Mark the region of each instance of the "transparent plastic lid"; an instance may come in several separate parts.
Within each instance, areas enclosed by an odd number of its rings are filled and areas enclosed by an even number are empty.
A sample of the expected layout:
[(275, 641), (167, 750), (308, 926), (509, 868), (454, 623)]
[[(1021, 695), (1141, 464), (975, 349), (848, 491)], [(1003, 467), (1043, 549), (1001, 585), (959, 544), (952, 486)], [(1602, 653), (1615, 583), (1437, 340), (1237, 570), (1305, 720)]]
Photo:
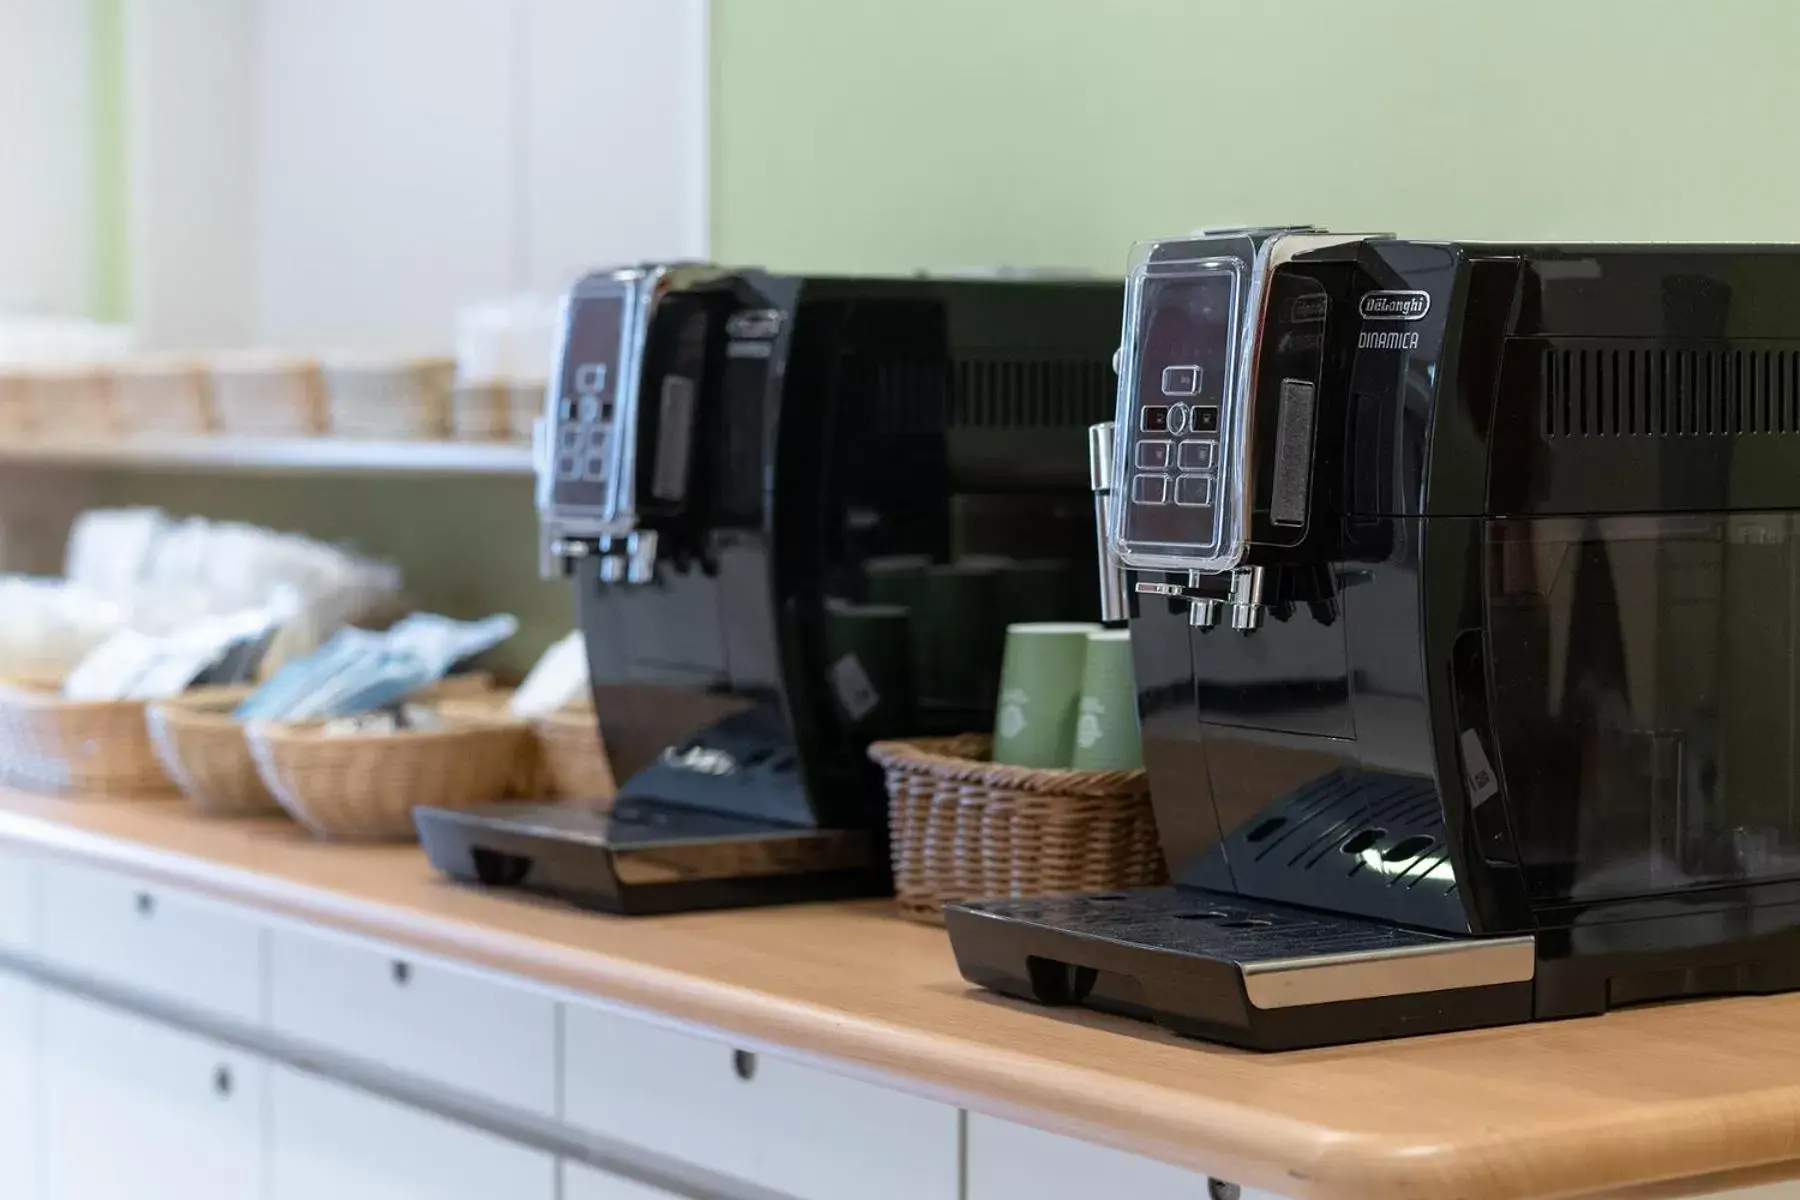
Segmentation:
[(1238, 564), (1245, 551), (1246, 514), (1240, 501), (1245, 343), (1258, 248), (1271, 235), (1263, 231), (1235, 231), (1224, 234), (1138, 245), (1127, 283), (1116, 414), (1111, 543), (1121, 562), (1139, 568), (1224, 572)]
[[(1139, 568), (1219, 574), (1242, 565), (1249, 547), (1254, 492), (1252, 430), (1258, 427), (1251, 410), (1266, 312), (1275, 303), (1275, 327), (1324, 321), (1326, 296), (1301, 280), (1289, 280), (1286, 295), (1271, 289), (1282, 265), (1301, 255), (1363, 240), (1368, 234), (1332, 234), (1307, 225), (1219, 231), (1137, 246), (1127, 283), (1115, 425), (1111, 546), (1120, 563)], [(1284, 471), (1310, 457), (1313, 392), (1317, 385), (1321, 341), (1315, 336), (1277, 338), (1273, 400), (1283, 418), (1275, 426), (1272, 463), (1274, 494), (1268, 513), (1277, 540), (1305, 536), (1304, 490), (1283, 489)], [(1294, 354), (1290, 347), (1311, 347), (1310, 353)]]
[(637, 376), (651, 296), (661, 270), (623, 270), (586, 277), (563, 300), (562, 321), (537, 454), (539, 512), (589, 516), (620, 532), (630, 527), (633, 510)]

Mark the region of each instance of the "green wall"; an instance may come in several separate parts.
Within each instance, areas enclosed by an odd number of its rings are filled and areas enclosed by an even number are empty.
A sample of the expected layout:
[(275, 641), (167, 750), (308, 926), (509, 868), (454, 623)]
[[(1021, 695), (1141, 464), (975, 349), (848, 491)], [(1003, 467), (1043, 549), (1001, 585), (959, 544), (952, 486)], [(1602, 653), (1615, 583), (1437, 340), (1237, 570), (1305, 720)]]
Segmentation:
[[(1800, 240), (1800, 158), (1792, 149), (1800, 119), (1800, 3), (1795, 0), (1038, 0), (714, 0), (713, 253), (722, 260), (793, 268), (895, 270), (1002, 263), (1121, 270), (1131, 241), (1208, 224), (1297, 220), (1431, 236)], [(535, 523), (527, 481), (190, 479), (119, 474), (103, 497), (311, 530), (402, 561), (420, 603), (468, 617), (507, 607), (526, 625), (510, 656), (520, 667), (569, 625), (568, 589), (536, 580)], [(117, 0), (98, 0), (114, 32), (97, 39), (98, 54), (116, 46)], [(101, 297), (122, 303), (124, 279), (102, 277)]]
[(1800, 240), (1800, 160), (1793, 148), (1800, 117), (1800, 3), (1784, 0), (1243, 0), (714, 0), (714, 252), (719, 259), (812, 269), (903, 269), (1003, 263), (1122, 270), (1131, 241), (1207, 225), (1293, 221), (1430, 236), (1513, 238)]

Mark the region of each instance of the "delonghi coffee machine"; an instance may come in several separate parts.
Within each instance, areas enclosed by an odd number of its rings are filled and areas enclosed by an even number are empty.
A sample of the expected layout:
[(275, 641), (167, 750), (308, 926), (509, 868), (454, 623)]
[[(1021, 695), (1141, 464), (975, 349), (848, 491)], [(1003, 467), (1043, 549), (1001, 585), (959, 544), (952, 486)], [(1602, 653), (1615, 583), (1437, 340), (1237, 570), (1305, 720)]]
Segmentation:
[(671, 265), (589, 275), (566, 298), (559, 362), (540, 429), (538, 495), (545, 566), (572, 578), (590, 663), (596, 721), (620, 789), (609, 813), (576, 804), (497, 806), (471, 813), (420, 809), (421, 838), (438, 868), (462, 879), (541, 890), (608, 911), (637, 913), (885, 892), (888, 888), (885, 792), (865, 750), (873, 738), (989, 728), (1005, 620), (1092, 616), (1095, 549), (1082, 431), (1111, 412), (1120, 282), (1022, 277), (888, 279), (796, 277), (702, 265)]
[(1097, 445), (1113, 561), (1104, 594), (1129, 606), (1145, 763), (1174, 887), (1151, 891), (953, 906), (947, 922), (963, 974), (978, 985), (1050, 1004), (1079, 1004), (1151, 1019), (1184, 1034), (1270, 1050), (1602, 1012), (1646, 1000), (1800, 988), (1800, 247), (1434, 244), (1282, 228), (1204, 235), (1142, 246), (1129, 277), (1116, 424)]

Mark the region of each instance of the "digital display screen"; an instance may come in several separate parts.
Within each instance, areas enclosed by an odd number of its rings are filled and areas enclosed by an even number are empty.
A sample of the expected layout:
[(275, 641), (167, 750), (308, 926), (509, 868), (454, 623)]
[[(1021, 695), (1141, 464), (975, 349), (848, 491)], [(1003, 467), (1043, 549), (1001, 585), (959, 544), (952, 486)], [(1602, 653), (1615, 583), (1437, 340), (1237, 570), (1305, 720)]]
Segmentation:
[(553, 501), (560, 506), (601, 508), (606, 504), (619, 390), (618, 367), (627, 306), (627, 296), (621, 291), (573, 297), (570, 303), (563, 355), (557, 382), (558, 391), (552, 447)]

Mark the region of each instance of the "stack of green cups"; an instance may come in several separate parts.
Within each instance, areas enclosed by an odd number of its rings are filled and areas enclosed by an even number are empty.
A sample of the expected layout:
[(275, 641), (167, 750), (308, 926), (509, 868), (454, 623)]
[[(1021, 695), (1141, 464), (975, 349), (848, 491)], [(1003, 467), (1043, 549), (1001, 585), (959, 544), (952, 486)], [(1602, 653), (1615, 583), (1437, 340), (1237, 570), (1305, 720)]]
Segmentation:
[(994, 735), (993, 761), (1003, 764), (1054, 769), (1129, 770), (1141, 765), (1134, 680), (1128, 632), (1080, 622), (1032, 622), (1008, 627)]
[(1047, 768), (1067, 768), (1070, 762), (1087, 653), (1087, 636), (1100, 627), (1086, 622), (1026, 622), (1007, 627), (994, 734), (993, 761), (1012, 765)]
[(1075, 769), (1102, 771), (1133, 770), (1142, 766), (1134, 671), (1129, 632), (1123, 629), (1101, 629), (1089, 634), (1070, 765)]

